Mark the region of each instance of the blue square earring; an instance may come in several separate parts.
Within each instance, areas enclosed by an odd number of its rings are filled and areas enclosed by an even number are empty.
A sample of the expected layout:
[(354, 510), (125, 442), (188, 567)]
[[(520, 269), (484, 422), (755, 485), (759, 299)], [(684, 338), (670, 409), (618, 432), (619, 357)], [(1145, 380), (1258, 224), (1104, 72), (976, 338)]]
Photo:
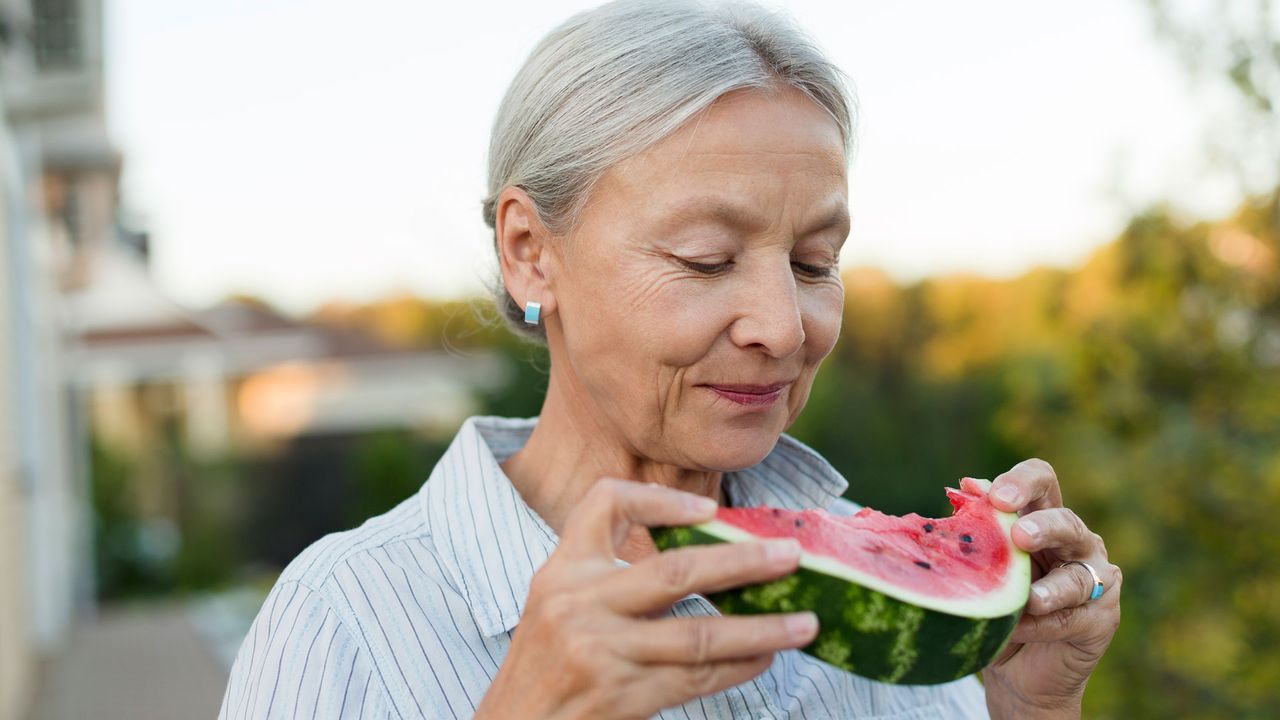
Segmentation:
[(525, 307), (524, 322), (530, 325), (538, 325), (540, 317), (541, 306), (540, 303), (530, 301), (527, 302)]

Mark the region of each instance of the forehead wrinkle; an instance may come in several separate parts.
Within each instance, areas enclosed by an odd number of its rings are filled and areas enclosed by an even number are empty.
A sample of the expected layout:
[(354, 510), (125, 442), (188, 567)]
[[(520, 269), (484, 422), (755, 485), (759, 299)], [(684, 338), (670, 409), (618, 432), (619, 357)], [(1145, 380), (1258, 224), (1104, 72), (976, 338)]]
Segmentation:
[(828, 213), (812, 226), (804, 230), (800, 234), (802, 237), (814, 234), (821, 231), (831, 228), (849, 228), (851, 223), (851, 218), (847, 205), (841, 202)]
[(727, 227), (745, 230), (755, 230), (767, 227), (769, 223), (766, 218), (752, 212), (744, 206), (740, 206), (721, 198), (703, 196), (686, 200), (665, 211), (663, 225), (665, 229), (704, 220), (710, 220)]
[[(700, 221), (710, 221), (728, 228), (749, 231), (763, 230), (771, 225), (766, 218), (753, 212), (749, 209), (717, 197), (697, 197), (684, 202), (665, 212), (661, 227), (665, 230)], [(840, 202), (829, 210), (814, 224), (800, 232), (799, 236), (803, 237), (834, 227), (848, 227), (850, 223), (849, 211), (845, 202)]]

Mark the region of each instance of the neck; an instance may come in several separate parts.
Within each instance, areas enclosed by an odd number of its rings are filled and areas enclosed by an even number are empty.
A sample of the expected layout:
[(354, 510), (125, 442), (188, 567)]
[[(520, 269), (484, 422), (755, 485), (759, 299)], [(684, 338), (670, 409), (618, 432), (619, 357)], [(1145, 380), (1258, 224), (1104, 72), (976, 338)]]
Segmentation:
[[(546, 396), (538, 422), (526, 444), (500, 466), (529, 506), (560, 535), (570, 511), (595, 483), (604, 477), (656, 483), (712, 498), (723, 504), (721, 472), (691, 470), (656, 462), (640, 455), (622, 436), (618, 429), (606, 421), (583, 402), (574, 400), (587, 395), (572, 388), (572, 380), (561, 378), (553, 366)], [(644, 527), (635, 527), (618, 553), (619, 558), (632, 562), (657, 551)]]

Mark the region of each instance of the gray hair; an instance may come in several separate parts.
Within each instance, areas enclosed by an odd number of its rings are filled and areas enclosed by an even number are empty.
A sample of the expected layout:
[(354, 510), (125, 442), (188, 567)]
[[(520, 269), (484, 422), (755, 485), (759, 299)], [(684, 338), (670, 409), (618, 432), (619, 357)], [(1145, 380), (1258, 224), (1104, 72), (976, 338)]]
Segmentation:
[[(492, 130), (488, 160), (488, 194), (483, 203), (484, 222), (496, 233), (496, 198), (507, 186), (518, 186), (528, 194), (542, 223), (557, 237), (571, 233), (594, 185), (609, 168), (657, 143), (729, 91), (748, 88), (767, 91), (790, 85), (804, 92), (833, 117), (843, 137), (846, 166), (856, 148), (856, 98), (844, 75), (789, 16), (748, 2), (709, 3), (698, 0), (616, 0), (572, 16), (540, 41), (515, 76), (501, 103)], [(515, 330), (545, 342), (545, 329), (523, 324), (524, 312), (506, 290), (499, 272), (493, 291), (502, 315)]]

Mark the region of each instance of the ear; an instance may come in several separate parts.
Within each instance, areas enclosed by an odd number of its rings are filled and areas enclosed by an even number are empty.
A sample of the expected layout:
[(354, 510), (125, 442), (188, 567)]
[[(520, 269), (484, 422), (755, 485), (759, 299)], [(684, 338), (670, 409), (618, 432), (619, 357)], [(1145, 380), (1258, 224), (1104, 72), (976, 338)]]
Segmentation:
[(542, 224), (531, 199), (521, 187), (509, 186), (502, 191), (497, 200), (495, 227), (497, 249), (505, 288), (522, 309), (528, 301), (540, 303), (543, 319), (556, 310), (556, 302), (547, 272), (554, 262), (549, 251), (551, 235)]

